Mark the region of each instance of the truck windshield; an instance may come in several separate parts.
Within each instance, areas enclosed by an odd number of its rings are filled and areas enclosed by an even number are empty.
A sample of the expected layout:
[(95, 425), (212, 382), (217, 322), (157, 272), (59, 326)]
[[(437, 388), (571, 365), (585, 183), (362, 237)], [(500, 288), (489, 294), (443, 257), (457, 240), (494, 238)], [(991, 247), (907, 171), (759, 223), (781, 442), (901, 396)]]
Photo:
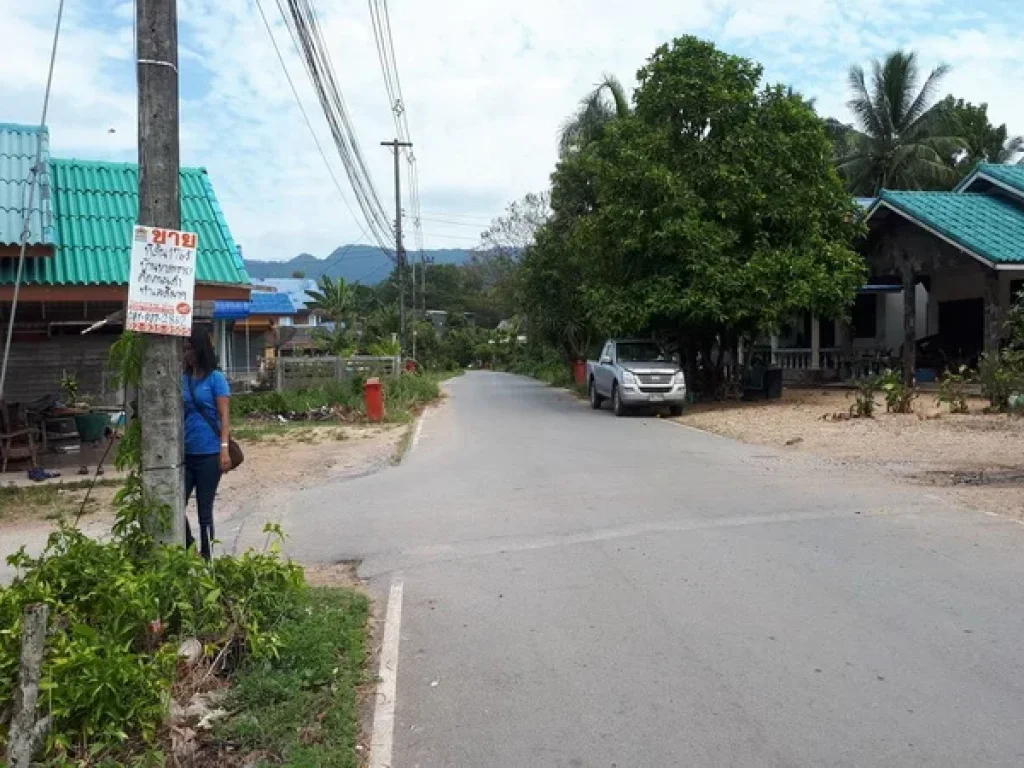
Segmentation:
[(660, 346), (653, 342), (628, 342), (617, 344), (617, 357), (620, 362), (662, 362), (668, 360)]

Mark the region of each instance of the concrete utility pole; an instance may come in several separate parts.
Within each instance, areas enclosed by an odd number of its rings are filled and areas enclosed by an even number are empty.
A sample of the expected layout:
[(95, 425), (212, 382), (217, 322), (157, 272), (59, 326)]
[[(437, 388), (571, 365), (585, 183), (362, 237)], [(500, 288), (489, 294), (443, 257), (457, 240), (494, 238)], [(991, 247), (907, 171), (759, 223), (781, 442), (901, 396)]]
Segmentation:
[[(176, 0), (137, 0), (137, 40), (139, 183), (139, 224), (179, 230), (181, 226), (179, 163), (178, 50)], [(160, 542), (185, 545), (183, 454), (183, 427), (181, 382), (183, 353), (181, 340), (177, 337), (150, 335), (145, 337), (142, 381), (139, 390), (140, 416), (142, 423), (142, 477), (146, 502), (169, 506), (170, 520), (149, 520), (149, 530)]]
[[(394, 155), (396, 222), (395, 230), (396, 238), (396, 256), (399, 285), (400, 348), (403, 355), (407, 349), (406, 336), (406, 309), (405, 305), (406, 271), (406, 256), (402, 236), (402, 214), (400, 184), (400, 148), (413, 146), (411, 142), (401, 142), (397, 138), (391, 141), (381, 142), (382, 146), (392, 147)], [(413, 286), (413, 301), (415, 304), (415, 286)]]

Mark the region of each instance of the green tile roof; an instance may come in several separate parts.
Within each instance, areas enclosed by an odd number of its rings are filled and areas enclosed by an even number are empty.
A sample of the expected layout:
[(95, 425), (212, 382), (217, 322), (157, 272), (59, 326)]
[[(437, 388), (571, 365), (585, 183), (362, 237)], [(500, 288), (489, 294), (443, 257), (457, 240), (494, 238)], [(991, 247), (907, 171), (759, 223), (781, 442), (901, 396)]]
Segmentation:
[(875, 213), (882, 204), (887, 204), (927, 227), (941, 234), (980, 257), (994, 263), (1024, 263), (1024, 207), (999, 196), (968, 193), (942, 192), (899, 192), (885, 190), (871, 213)]
[(43, 168), (33, 196), (32, 215), (30, 219), (28, 245), (52, 245), (54, 236), (50, 202), (49, 147), (48, 131), (37, 126), (0, 123), (0, 246), (20, 245), (25, 222), (25, 207), (31, 171), (42, 141), (41, 159)]
[(1015, 190), (1024, 196), (1024, 166), (1018, 165), (994, 164), (986, 163), (978, 166), (976, 171), (1002, 184)]
[[(138, 208), (138, 168), (136, 164), (57, 159), (52, 157), (50, 164), (53, 187), (53, 204), (56, 223), (56, 256), (26, 260), (23, 281), (24, 285), (119, 285), (128, 283), (132, 226), (136, 223)], [(184, 230), (198, 232), (197, 282), (248, 286), (250, 281), (223, 215), (205, 168), (182, 168), (180, 173), (182, 225)], [(0, 262), (0, 285), (14, 283), (15, 265)]]

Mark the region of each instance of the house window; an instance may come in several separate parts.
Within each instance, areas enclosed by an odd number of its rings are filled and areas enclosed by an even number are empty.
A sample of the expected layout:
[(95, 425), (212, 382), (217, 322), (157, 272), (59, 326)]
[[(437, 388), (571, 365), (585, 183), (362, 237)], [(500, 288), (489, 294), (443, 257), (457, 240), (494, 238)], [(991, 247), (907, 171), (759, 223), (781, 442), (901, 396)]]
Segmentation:
[(877, 306), (878, 294), (872, 293), (858, 293), (855, 299), (852, 318), (852, 324), (855, 338), (862, 339), (866, 338), (875, 339), (877, 334)]

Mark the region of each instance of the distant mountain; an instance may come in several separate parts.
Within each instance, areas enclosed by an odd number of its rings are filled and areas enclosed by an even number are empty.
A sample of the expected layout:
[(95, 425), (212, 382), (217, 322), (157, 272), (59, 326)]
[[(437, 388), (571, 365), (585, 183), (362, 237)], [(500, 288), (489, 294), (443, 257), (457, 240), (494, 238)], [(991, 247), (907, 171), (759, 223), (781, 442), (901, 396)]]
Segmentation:
[[(393, 251), (386, 255), (377, 247), (365, 245), (348, 245), (337, 249), (326, 258), (321, 259), (305, 252), (287, 261), (262, 261), (246, 259), (244, 264), (251, 278), (288, 278), (298, 273), (307, 278), (315, 280), (325, 273), (334, 278), (343, 277), (348, 281), (374, 285), (387, 278), (393, 267)], [(430, 263), (445, 264), (463, 264), (469, 262), (471, 252), (463, 249), (436, 249), (423, 252)], [(419, 251), (409, 251), (410, 263), (419, 263)]]

